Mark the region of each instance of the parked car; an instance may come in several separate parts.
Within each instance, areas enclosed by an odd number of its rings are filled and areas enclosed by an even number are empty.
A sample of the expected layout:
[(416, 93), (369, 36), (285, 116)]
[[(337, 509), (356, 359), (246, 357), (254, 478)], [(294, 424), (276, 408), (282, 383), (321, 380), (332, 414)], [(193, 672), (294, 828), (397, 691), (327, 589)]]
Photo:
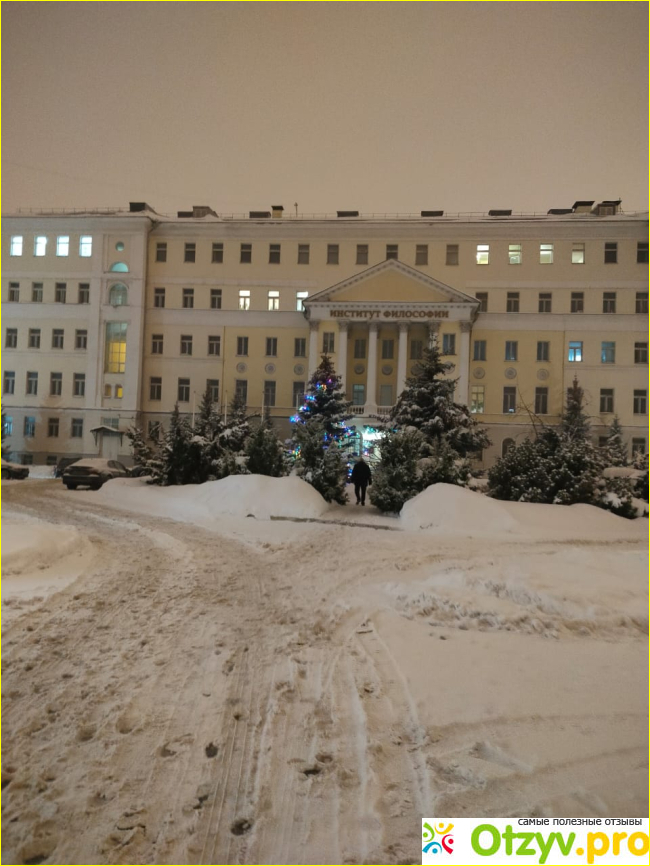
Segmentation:
[(81, 486), (85, 486), (97, 490), (107, 481), (117, 477), (128, 477), (130, 473), (126, 467), (118, 461), (99, 458), (90, 458), (88, 459), (80, 459), (66, 467), (63, 472), (62, 480), (68, 489), (75, 489)]
[(1, 479), (19, 479), (21, 480), (27, 478), (29, 474), (29, 467), (27, 466), (12, 463), (1, 459)]
[(72, 457), (64, 457), (59, 459), (55, 467), (54, 474), (54, 478), (61, 478), (65, 469), (70, 465), (82, 459), (78, 456), (74, 456)]

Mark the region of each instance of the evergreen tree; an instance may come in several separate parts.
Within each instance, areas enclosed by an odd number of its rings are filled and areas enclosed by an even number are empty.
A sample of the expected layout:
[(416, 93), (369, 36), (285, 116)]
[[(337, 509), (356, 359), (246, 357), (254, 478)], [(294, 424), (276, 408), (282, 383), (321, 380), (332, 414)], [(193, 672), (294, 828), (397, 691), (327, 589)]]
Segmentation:
[(423, 433), (412, 428), (388, 434), (381, 439), (381, 461), (373, 474), (373, 482), (369, 492), (371, 503), (384, 512), (398, 513), (406, 502), (421, 492), (418, 475), (418, 462), (423, 444)]
[(190, 450), (192, 459), (198, 462), (200, 483), (210, 480), (218, 479), (232, 473), (224, 467), (230, 464), (225, 459), (225, 453), (222, 440), (223, 434), (223, 423), (218, 408), (212, 398), (211, 388), (207, 386), (201, 400), (195, 422)]
[(177, 402), (170, 418), (170, 425), (163, 439), (159, 461), (154, 461), (152, 467), (152, 480), (159, 485), (165, 486), (195, 483), (196, 467), (192, 465), (190, 457), (190, 441), (193, 435), (191, 427), (186, 417), (180, 414)]
[(134, 466), (145, 470), (145, 474), (149, 474), (151, 465), (154, 458), (158, 443), (154, 441), (153, 447), (148, 444), (144, 433), (140, 427), (132, 427), (127, 430), (126, 435), (131, 445), (133, 456)]
[(249, 473), (277, 477), (287, 475), (287, 463), (284, 449), (267, 414), (250, 437), (246, 445), (247, 469)]
[(223, 425), (220, 435), (221, 447), (235, 455), (243, 455), (246, 443), (250, 435), (250, 427), (246, 403), (239, 393), (235, 393), (230, 405), (226, 421)]
[(563, 413), (561, 425), (561, 429), (568, 439), (586, 440), (590, 431), (590, 424), (583, 407), (584, 397), (584, 391), (580, 386), (577, 377), (574, 377), (571, 387), (567, 389), (566, 402)]
[(628, 466), (628, 461), (627, 450), (623, 442), (622, 435), (622, 430), (618, 416), (615, 415), (608, 432), (607, 441), (604, 451), (604, 461), (606, 466)]

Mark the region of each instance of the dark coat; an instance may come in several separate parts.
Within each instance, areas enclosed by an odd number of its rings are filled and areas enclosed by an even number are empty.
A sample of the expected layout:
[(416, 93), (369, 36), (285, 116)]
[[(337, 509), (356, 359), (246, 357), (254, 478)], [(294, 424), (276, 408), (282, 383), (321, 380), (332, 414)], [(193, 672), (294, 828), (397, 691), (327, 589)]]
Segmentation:
[(351, 483), (365, 485), (372, 483), (372, 476), (370, 468), (364, 461), (359, 461), (353, 467), (351, 475)]

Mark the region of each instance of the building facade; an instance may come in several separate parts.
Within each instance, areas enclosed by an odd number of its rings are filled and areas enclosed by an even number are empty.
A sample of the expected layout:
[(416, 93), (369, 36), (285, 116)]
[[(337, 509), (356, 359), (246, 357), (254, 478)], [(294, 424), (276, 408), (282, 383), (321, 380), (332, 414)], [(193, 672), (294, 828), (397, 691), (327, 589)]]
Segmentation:
[(389, 412), (423, 350), (434, 338), (453, 366), (457, 395), (488, 428), (493, 444), (481, 457), (487, 467), (508, 447), (531, 433), (531, 414), (550, 424), (558, 423), (567, 389), (576, 375), (583, 389), (595, 439), (604, 437), (615, 414), (619, 416), (629, 449), (647, 451), (648, 289), (648, 214), (623, 214), (619, 202), (578, 202), (571, 208), (520, 216), (504, 210), (463, 216), (423, 210), (420, 215), (368, 217), (347, 210), (334, 215), (286, 215), (282, 208), (225, 217), (204, 206), (166, 218), (143, 203), (132, 203), (128, 211), (7, 215), (3, 227), (3, 408), (8, 445), (15, 460), (54, 463), (59, 457), (105, 454), (129, 458), (128, 440), (102, 432), (166, 424), (176, 402), (187, 415), (194, 413), (207, 386), (225, 413), (235, 393), (244, 397), (252, 414), (267, 408), (284, 433), (322, 352), (333, 356), (352, 404), (359, 436), (368, 435)]

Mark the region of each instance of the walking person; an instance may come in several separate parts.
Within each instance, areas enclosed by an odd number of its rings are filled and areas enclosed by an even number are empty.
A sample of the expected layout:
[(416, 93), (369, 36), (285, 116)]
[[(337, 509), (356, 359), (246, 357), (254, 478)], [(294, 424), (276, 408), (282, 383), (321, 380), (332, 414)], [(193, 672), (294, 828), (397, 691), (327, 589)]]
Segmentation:
[(372, 476), (370, 468), (365, 462), (361, 456), (353, 468), (351, 475), (351, 481), (354, 485), (357, 505), (365, 506), (365, 499), (367, 486), (372, 484)]

